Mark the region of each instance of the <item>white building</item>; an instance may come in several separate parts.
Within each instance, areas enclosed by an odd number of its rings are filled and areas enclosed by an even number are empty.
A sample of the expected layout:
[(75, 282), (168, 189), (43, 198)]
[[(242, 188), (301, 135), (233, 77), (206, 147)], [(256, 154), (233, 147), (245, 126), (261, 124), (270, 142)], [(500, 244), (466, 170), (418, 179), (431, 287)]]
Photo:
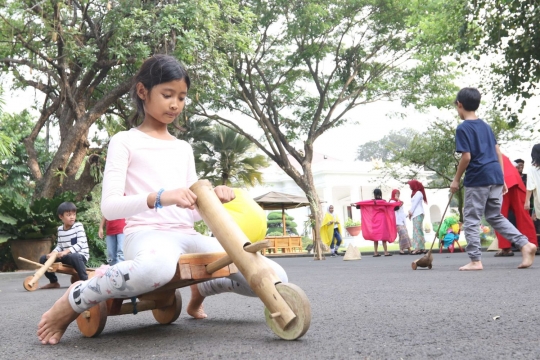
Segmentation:
[[(360, 221), (360, 211), (350, 207), (350, 203), (372, 199), (374, 189), (379, 188), (383, 191), (383, 198), (387, 200), (390, 198), (392, 189), (400, 189), (401, 197), (407, 212), (410, 207), (411, 191), (408, 185), (404, 185), (396, 181), (385, 183), (379, 167), (385, 165), (377, 161), (370, 162), (350, 161), (343, 161), (339, 159), (321, 154), (315, 153), (312, 166), (314, 181), (321, 203), (321, 211), (326, 212), (329, 205), (334, 205), (335, 211), (344, 224), (347, 218)], [(265, 169), (263, 178), (265, 185), (248, 190), (253, 197), (265, 194), (270, 191), (275, 191), (298, 195), (305, 195), (292, 179), (281, 170), (276, 164), (272, 164), (269, 168)], [(432, 190), (426, 189), (426, 195), (428, 199), (428, 205), (424, 204), (425, 216), (424, 222), (429, 224), (440, 221), (442, 213), (448, 201), (448, 190)], [(308, 207), (285, 211), (293, 217), (298, 225), (297, 229), (301, 235), (304, 230), (303, 224), (307, 221), (310, 211)], [(363, 239), (360, 234), (354, 239), (344, 231), (346, 245), (353, 240), (355, 244)], [(425, 183), (426, 178), (430, 173), (426, 172), (416, 180)], [(412, 237), (412, 223), (407, 220), (407, 226)], [(291, 156), (292, 163), (297, 165), (297, 169), (301, 172), (301, 168)], [(426, 235), (426, 240), (431, 241), (432, 233)]]

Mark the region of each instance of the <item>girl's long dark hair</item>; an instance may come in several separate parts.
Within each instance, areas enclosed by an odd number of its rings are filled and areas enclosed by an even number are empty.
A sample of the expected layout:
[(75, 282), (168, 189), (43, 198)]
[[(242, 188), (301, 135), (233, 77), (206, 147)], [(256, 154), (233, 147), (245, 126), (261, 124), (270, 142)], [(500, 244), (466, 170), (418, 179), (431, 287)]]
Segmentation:
[[(160, 84), (176, 80), (185, 80), (188, 90), (190, 86), (190, 78), (184, 66), (175, 58), (169, 55), (161, 54), (156, 54), (146, 60), (142, 65), (135, 77), (134, 85), (131, 89), (130, 94), (137, 110), (136, 114), (129, 120), (132, 127), (138, 126), (145, 116), (144, 103), (142, 99), (138, 96), (136, 86), (140, 81), (149, 93), (153, 87)], [(183, 129), (178, 124), (175, 118), (174, 126), (179, 129)]]
[(535, 145), (534, 145), (531, 152), (532, 161), (532, 165), (538, 167), (540, 167), (540, 143)]
[(376, 200), (378, 200), (382, 199), (382, 191), (379, 189), (375, 189), (373, 193)]

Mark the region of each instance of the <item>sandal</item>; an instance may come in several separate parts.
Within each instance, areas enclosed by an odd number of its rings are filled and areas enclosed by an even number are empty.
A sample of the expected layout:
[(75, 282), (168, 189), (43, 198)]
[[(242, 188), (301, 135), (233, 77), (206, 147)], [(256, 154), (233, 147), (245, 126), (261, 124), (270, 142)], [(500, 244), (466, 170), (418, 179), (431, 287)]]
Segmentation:
[(378, 254), (374, 254), (373, 257), (379, 257), (382, 255)]
[(408, 254), (402, 251), (400, 251), (399, 254), (402, 255), (406, 255)]
[(417, 255), (422, 254), (424, 253), (420, 250), (416, 250), (412, 252), (411, 251), (411, 255)]
[(383, 255), (385, 256), (392, 256), (392, 254), (390, 253), (386, 254)]

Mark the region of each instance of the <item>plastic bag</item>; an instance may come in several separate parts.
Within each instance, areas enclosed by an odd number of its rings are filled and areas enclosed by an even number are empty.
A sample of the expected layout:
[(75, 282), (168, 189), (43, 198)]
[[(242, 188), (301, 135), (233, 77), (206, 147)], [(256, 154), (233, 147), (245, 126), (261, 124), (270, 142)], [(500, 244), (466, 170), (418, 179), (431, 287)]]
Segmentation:
[(267, 221), (265, 212), (249, 195), (245, 190), (239, 189), (233, 189), (236, 197), (233, 201), (224, 204), (224, 207), (251, 242), (255, 242), (265, 239), (267, 228)]

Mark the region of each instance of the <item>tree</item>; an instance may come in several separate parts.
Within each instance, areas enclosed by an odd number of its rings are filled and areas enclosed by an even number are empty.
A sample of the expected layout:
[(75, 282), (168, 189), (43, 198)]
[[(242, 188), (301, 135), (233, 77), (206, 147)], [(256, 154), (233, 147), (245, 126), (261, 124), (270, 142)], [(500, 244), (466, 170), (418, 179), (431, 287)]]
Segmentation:
[[(402, 182), (417, 178), (420, 171), (427, 171), (432, 173), (425, 185), (426, 188), (437, 189), (444, 189), (449, 188), (456, 172), (461, 155), (455, 152), (455, 132), (459, 121), (455, 119), (450, 120), (436, 119), (425, 132), (418, 134), (412, 138), (409, 146), (405, 149), (393, 151), (392, 161), (387, 163), (383, 171), (388, 176)], [(486, 113), (486, 120), (491, 126), (499, 145), (518, 140), (529, 140), (532, 127), (521, 122), (512, 127), (500, 113), (494, 110)], [(460, 189), (454, 195), (457, 204), (460, 221), (463, 221), (464, 188), (461, 180)]]
[[(218, 3), (208, 0), (182, 1), (166, 0), (158, 2), (143, 0), (3, 0), (0, 12), (0, 62), (15, 80), (15, 88), (32, 88), (44, 94), (44, 99), (40, 105), (40, 115), (28, 137), (24, 139), (30, 171), (36, 182), (34, 197), (52, 197), (58, 192), (71, 190), (83, 195), (89, 192), (97, 182), (92, 173), (92, 166), (97, 166), (96, 158), (102, 151), (102, 147), (92, 148), (88, 138), (89, 129), (94, 123), (118, 117), (126, 121), (132, 112), (126, 95), (133, 84), (133, 76), (143, 60), (154, 53), (170, 53), (186, 63), (195, 79), (205, 79), (205, 85), (212, 86), (211, 77), (204, 74), (218, 74), (226, 64), (217, 49), (242, 47), (250, 17), (249, 13), (245, 16), (233, 0), (225, 0)], [(60, 143), (49, 166), (45, 169), (40, 168), (36, 147), (37, 136), (46, 124), (57, 125), (60, 132)]]
[[(440, 0), (406, 2), (395, 0), (309, 0), (298, 2), (277, 0), (263, 1), (253, 0), (245, 2), (258, 17), (253, 29), (256, 35), (250, 52), (232, 52), (224, 50), (233, 72), (224, 79), (225, 85), (218, 88), (199, 87), (200, 100), (195, 102), (197, 113), (219, 122), (245, 136), (255, 144), (288, 175), (305, 192), (316, 220), (316, 228), (320, 228), (322, 215), (312, 173), (313, 144), (323, 133), (346, 122), (349, 111), (362, 105), (381, 100), (401, 100), (403, 105), (448, 105), (456, 91), (450, 84), (455, 72), (450, 70), (453, 64), (441, 60), (452, 50), (458, 31), (457, 22), (463, 15), (464, 1), (449, 2)], [(255, 122), (263, 134), (252, 132), (244, 125), (251, 120)]]
[[(496, 77), (491, 79), (485, 87), (492, 88), (500, 101), (503, 97), (513, 95), (522, 100), (520, 111), (525, 105), (527, 100), (537, 93), (537, 88), (540, 77), (540, 46), (540, 32), (537, 27), (540, 20), (540, 4), (536, 1), (479, 0), (470, 3), (468, 12), (463, 21), (462, 36), (459, 45), (459, 50), (463, 52), (472, 52), (474, 59), (479, 59), (482, 54), (499, 60), (492, 63), (491, 67)], [(518, 121), (517, 114), (513, 113), (512, 124)], [(503, 110), (510, 107), (502, 105)]]
[(247, 138), (228, 128), (223, 126), (218, 125), (213, 127), (206, 141), (202, 136), (195, 139), (199, 140), (193, 144), (197, 172), (201, 178), (210, 180), (213, 184), (222, 185), (240, 184), (246, 186), (255, 186), (257, 183), (262, 184), (262, 174), (259, 170), (268, 166), (268, 160), (262, 155), (253, 153), (255, 147)]
[(366, 161), (370, 161), (373, 159), (379, 159), (385, 161), (392, 160), (393, 154), (409, 147), (411, 141), (417, 133), (417, 130), (406, 128), (396, 131), (391, 131), (381, 139), (376, 141), (370, 141), (359, 146), (357, 150), (357, 156), (355, 160)]

